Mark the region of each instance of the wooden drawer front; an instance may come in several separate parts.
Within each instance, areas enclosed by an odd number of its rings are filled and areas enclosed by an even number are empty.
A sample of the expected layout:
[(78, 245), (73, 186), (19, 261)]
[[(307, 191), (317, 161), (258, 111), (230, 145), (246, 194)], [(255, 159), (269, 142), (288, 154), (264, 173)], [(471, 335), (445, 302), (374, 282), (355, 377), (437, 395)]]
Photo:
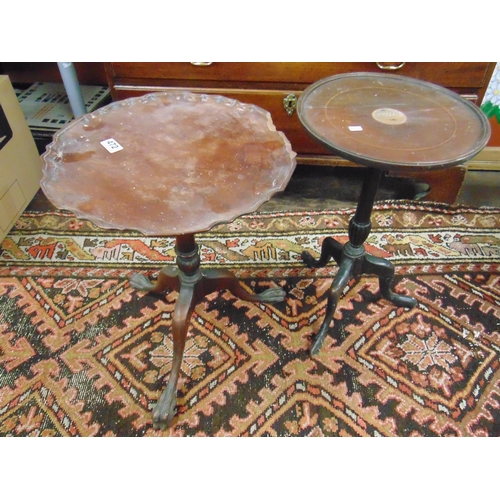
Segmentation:
[[(270, 112), (275, 126), (278, 130), (283, 132), (291, 143), (293, 151), (303, 154), (318, 154), (322, 155), (329, 154), (325, 148), (309, 137), (303, 128), (295, 111), (290, 117), (285, 110), (283, 104), (283, 100), (289, 93), (282, 91), (254, 91), (218, 89), (190, 89), (168, 87), (164, 88), (158, 87), (126, 87), (118, 86), (115, 88), (116, 98), (119, 100), (131, 97), (135, 97), (155, 91), (181, 90), (185, 90), (210, 94), (217, 94), (232, 98), (245, 103), (254, 104)], [(296, 93), (297, 97), (300, 93)]]
[[(154, 80), (161, 84), (158, 80), (168, 81), (176, 81), (187, 80), (186, 86), (193, 85), (193, 82), (207, 82), (207, 84), (198, 83), (194, 86), (232, 87), (238, 82), (257, 82), (269, 85), (273, 88), (291, 88), (302, 88), (323, 78), (336, 74), (363, 71), (388, 72), (416, 78), (451, 88), (473, 92), (487, 84), (486, 79), (489, 63), (473, 62), (410, 62), (395, 71), (380, 69), (375, 62), (311, 63), (212, 63), (206, 66), (197, 66), (192, 63), (175, 62), (171, 63), (139, 63), (115, 62), (108, 65), (109, 76), (118, 83), (123, 83), (141, 80), (143, 84), (154, 84)], [(378, 63), (385, 66), (395, 66), (401, 63)], [(208, 83), (213, 81), (221, 82), (216, 85)]]

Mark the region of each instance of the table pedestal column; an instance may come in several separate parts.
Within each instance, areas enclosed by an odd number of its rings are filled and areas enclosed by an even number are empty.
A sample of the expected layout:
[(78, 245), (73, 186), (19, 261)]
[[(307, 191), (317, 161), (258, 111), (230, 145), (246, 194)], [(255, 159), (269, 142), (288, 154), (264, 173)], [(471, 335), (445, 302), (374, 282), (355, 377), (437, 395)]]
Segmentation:
[(173, 289), (179, 293), (173, 316), (172, 326), (173, 340), (173, 356), (172, 367), (167, 385), (153, 410), (153, 425), (155, 429), (164, 429), (169, 426), (174, 415), (177, 398), (177, 385), (190, 319), (195, 306), (199, 302), (207, 295), (213, 292), (226, 289), (242, 300), (257, 302), (279, 302), (284, 300), (286, 293), (282, 288), (270, 288), (258, 294), (252, 294), (243, 289), (236, 277), (230, 271), (200, 268), (200, 259), (198, 246), (195, 242), (194, 234), (177, 236), (175, 249), (177, 256), (176, 262), (178, 266), (167, 266), (160, 271), (157, 282), (153, 283), (146, 277), (136, 273), (130, 277), (130, 285), (138, 290), (156, 293), (161, 293), (168, 289)]
[(381, 295), (398, 306), (413, 308), (417, 303), (416, 299), (394, 293), (391, 289), (391, 284), (395, 271), (392, 263), (384, 259), (376, 257), (366, 253), (363, 245), (371, 231), (371, 223), (370, 218), (382, 172), (378, 169), (369, 168), (365, 177), (355, 214), (349, 224), (349, 241), (344, 245), (329, 237), (325, 238), (322, 245), (320, 258), (316, 260), (306, 250), (302, 254), (302, 258), (308, 267), (312, 268), (325, 267), (332, 257), (339, 266), (339, 270), (333, 282), (329, 293), (324, 321), (310, 348), (311, 355), (317, 354), (322, 346), (335, 312), (340, 295), (350, 278), (363, 274), (373, 274), (378, 276)]

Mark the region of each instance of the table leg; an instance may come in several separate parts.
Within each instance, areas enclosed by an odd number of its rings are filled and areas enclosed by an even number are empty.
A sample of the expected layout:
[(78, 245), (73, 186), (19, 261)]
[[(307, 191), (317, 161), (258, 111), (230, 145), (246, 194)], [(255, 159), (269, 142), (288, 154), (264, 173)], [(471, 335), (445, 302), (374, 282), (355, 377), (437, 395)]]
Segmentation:
[(347, 283), (352, 274), (352, 268), (355, 261), (348, 259), (344, 259), (341, 263), (337, 274), (333, 282), (329, 292), (324, 320), (310, 348), (310, 354), (314, 355), (318, 353), (323, 343), (329, 328), (330, 323), (333, 318), (337, 305), (338, 301), (343, 289)]
[(378, 276), (381, 295), (391, 302), (400, 307), (412, 308), (417, 305), (417, 300), (411, 297), (394, 293), (390, 287), (395, 271), (394, 266), (391, 262), (381, 258), (375, 257), (369, 254), (365, 254), (361, 272), (363, 274), (373, 274)]
[(282, 288), (278, 287), (269, 288), (257, 294), (248, 293), (241, 285), (238, 279), (231, 272), (224, 270), (208, 269), (202, 271), (202, 277), (203, 295), (205, 296), (215, 291), (224, 290), (228, 290), (234, 295), (242, 300), (253, 302), (265, 302), (269, 303), (276, 302), (281, 302), (285, 299), (286, 293)]
[(312, 255), (305, 251), (301, 255), (302, 259), (306, 264), (309, 268), (314, 268), (325, 267), (332, 257), (340, 266), (344, 245), (330, 237), (328, 237), (323, 240), (323, 244), (322, 244), (320, 257), (317, 261)]
[(153, 410), (153, 425), (155, 429), (165, 429), (170, 425), (175, 412), (175, 408), (177, 400), (177, 385), (190, 319), (195, 306), (200, 301), (207, 295), (215, 291), (227, 289), (237, 297), (243, 300), (258, 302), (278, 302), (284, 300), (286, 293), (282, 288), (271, 288), (257, 294), (248, 293), (240, 284), (237, 278), (230, 271), (209, 269), (201, 270), (198, 246), (195, 242), (194, 235), (183, 235), (176, 238), (177, 268), (171, 267), (166, 267), (160, 271), (157, 282), (153, 283), (143, 275), (133, 274), (130, 279), (130, 285), (139, 290), (157, 293), (161, 293), (169, 288), (176, 290), (179, 294), (173, 317), (172, 328), (174, 349), (172, 367), (167, 385)]
[(172, 366), (168, 382), (153, 410), (152, 416), (154, 428), (163, 430), (169, 426), (175, 413), (175, 408), (177, 400), (177, 386), (184, 350), (190, 318), (196, 304), (197, 287), (197, 283), (189, 283), (185, 278), (187, 277), (182, 277), (177, 303), (174, 311), (172, 324), (173, 344), (173, 355)]
[(381, 177), (381, 171), (372, 167), (367, 172), (362, 188), (356, 212), (349, 225), (349, 240), (344, 246), (329, 236), (323, 241), (320, 258), (316, 260), (307, 252), (302, 252), (302, 258), (306, 265), (311, 268), (324, 267), (329, 261), (332, 256), (339, 265), (339, 270), (332, 284), (328, 297), (325, 317), (321, 326), (311, 345), (310, 354), (314, 355), (318, 353), (323, 343), (334, 315), (341, 292), (350, 278), (363, 274), (374, 274), (378, 276), (381, 293), (383, 297), (399, 306), (410, 308), (418, 304), (415, 299), (394, 293), (391, 289), (391, 284), (394, 274), (394, 267), (392, 263), (384, 259), (371, 256), (365, 252), (364, 244), (371, 230), (371, 224), (370, 219), (376, 193)]

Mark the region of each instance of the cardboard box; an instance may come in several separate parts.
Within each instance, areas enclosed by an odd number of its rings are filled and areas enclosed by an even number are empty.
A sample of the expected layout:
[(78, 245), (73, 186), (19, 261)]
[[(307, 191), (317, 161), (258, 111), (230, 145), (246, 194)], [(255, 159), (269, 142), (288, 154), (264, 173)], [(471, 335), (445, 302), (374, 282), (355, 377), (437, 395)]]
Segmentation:
[(38, 190), (40, 186), (42, 162), (33, 138), (22, 110), (8, 76), (0, 75), (0, 242), (3, 240)]

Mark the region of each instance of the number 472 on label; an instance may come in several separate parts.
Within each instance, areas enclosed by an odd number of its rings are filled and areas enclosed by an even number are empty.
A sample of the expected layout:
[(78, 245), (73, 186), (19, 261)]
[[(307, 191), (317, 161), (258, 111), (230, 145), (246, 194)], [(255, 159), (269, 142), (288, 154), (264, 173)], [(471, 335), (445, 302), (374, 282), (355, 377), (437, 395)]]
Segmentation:
[(100, 142), (100, 143), (108, 152), (113, 153), (114, 153), (124, 149), (123, 148), (117, 141), (112, 138), (105, 140)]

